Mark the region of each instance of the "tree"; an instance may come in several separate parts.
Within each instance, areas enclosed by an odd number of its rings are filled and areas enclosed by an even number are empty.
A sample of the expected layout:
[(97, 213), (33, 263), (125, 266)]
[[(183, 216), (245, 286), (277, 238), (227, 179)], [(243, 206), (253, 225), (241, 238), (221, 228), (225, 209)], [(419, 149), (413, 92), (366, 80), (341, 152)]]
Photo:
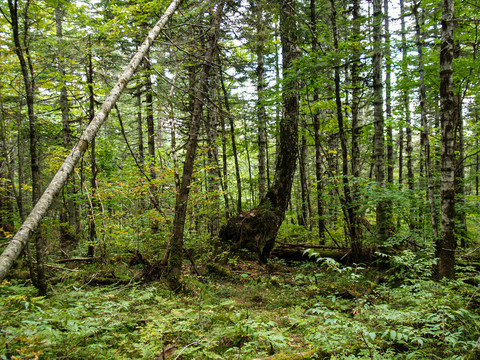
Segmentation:
[(441, 114), (441, 237), (436, 244), (436, 254), (438, 258), (438, 274), (440, 278), (453, 278), (455, 275), (455, 252), (456, 246), (455, 225), (455, 129), (458, 118), (457, 108), (453, 88), (454, 88), (453, 77), (454, 39), (454, 32), (455, 26), (454, 11), (455, 9), (453, 0), (443, 0), (442, 5), (442, 19), (440, 65), (440, 92)]
[[(55, 18), (58, 53), (57, 65), (60, 87), (59, 100), (62, 119), (62, 132), (63, 144), (66, 149), (71, 148), (71, 137), (69, 106), (68, 94), (67, 93), (65, 61), (66, 56), (65, 51), (65, 45), (63, 35), (64, 4), (59, 0), (55, 7)], [(62, 223), (60, 228), (61, 236), (61, 246), (65, 248), (77, 242), (77, 235), (79, 232), (79, 221), (75, 203), (73, 198), (76, 192), (74, 180), (72, 176), (69, 183), (66, 188), (67, 195), (64, 201), (60, 215)]]
[(381, 196), (377, 202), (376, 212), (377, 232), (377, 236), (381, 244), (385, 241), (389, 235), (387, 208), (387, 202), (382, 197), (385, 187), (385, 150), (383, 100), (383, 81), (382, 60), (383, 56), (382, 25), (383, 19), (382, 8), (382, 4), (381, 0), (374, 0), (373, 4), (373, 86), (374, 92), (373, 96), (374, 116), (374, 126), (375, 130), (374, 143), (375, 175), (377, 186)]
[[(27, 2), (24, 12), (23, 25), (23, 42), (20, 41), (18, 6), (18, 0), (9, 0), (8, 3), (10, 12), (10, 16), (16, 54), (20, 63), (25, 88), (29, 125), (30, 155), (30, 164), (32, 179), (32, 200), (34, 204), (39, 200), (41, 194), (40, 179), (39, 154), (37, 149), (38, 139), (37, 122), (34, 105), (35, 89), (35, 78), (32, 61), (29, 50), (29, 16), (28, 14), (30, 2)], [(32, 279), (39, 291), (40, 295), (45, 295), (47, 291), (43, 262), (44, 251), (45, 247), (44, 239), (40, 231), (36, 231), (35, 238), (36, 260), (37, 262), (35, 279)]]
[(420, 113), (424, 151), (425, 158), (424, 159), (425, 169), (427, 181), (427, 196), (430, 207), (431, 220), (434, 238), (438, 240), (438, 215), (435, 202), (434, 185), (431, 157), (430, 142), (430, 135), (429, 126), (427, 118), (426, 99), (426, 93), (424, 73), (423, 52), (423, 38), (421, 32), (421, 27), (422, 25), (419, 17), (418, 10), (420, 3), (412, 5), (412, 10), (415, 20), (416, 39), (418, 56), (418, 68), (420, 84), (419, 99)]
[(204, 100), (208, 91), (208, 82), (212, 61), (217, 50), (217, 44), (220, 34), (220, 25), (223, 17), (224, 5), (224, 1), (222, 0), (217, 6), (211, 10), (212, 15), (211, 26), (209, 33), (208, 47), (204, 57), (202, 69), (200, 77), (197, 86), (194, 103), (189, 125), (189, 135), (185, 146), (186, 150), (184, 166), (179, 188), (176, 195), (175, 210), (173, 225), (173, 234), (169, 242), (167, 250), (167, 279), (170, 289), (177, 291), (181, 290), (181, 277), (183, 258), (183, 239), (185, 227), (186, 215), (188, 200), (192, 179), (198, 144), (198, 134), (203, 114)]
[(342, 171), (343, 197), (341, 200), (347, 229), (349, 234), (353, 261), (360, 261), (362, 258), (362, 244), (358, 235), (357, 216), (355, 216), (353, 200), (351, 194), (351, 188), (349, 179), (348, 160), (347, 138), (344, 125), (342, 103), (340, 91), (340, 65), (338, 59), (338, 39), (336, 19), (337, 15), (335, 3), (335, 0), (331, 0), (332, 16), (332, 28), (334, 48), (335, 58), (336, 56), (334, 72), (335, 95), (337, 118), (342, 158)]
[(109, 113), (135, 71), (138, 67), (147, 51), (170, 17), (179, 5), (180, 0), (174, 0), (169, 6), (164, 14), (150, 31), (142, 45), (133, 57), (106, 98), (101, 107), (59, 169), (42, 195), (36, 203), (34, 207), (10, 242), (7, 247), (0, 256), (0, 282), (4, 279), (14, 262), (20, 254), (33, 233), (38, 227), (42, 219), (63, 187), (69, 176), (73, 171), (75, 166), (83, 155), (95, 136), (101, 126), (105, 121)]
[(265, 100), (265, 88), (266, 90), (265, 78), (264, 39), (265, 35), (263, 9), (263, 0), (256, 1), (256, 5), (253, 5), (255, 10), (256, 18), (257, 37), (256, 42), (257, 70), (256, 68), (257, 80), (257, 106), (258, 128), (258, 163), (259, 185), (259, 196), (264, 197), (266, 190), (266, 170), (267, 164), (266, 160), (267, 144), (267, 140), (266, 127), (267, 123), (266, 119)]
[(222, 230), (220, 235), (223, 241), (231, 243), (235, 250), (245, 248), (258, 254), (260, 260), (266, 261), (275, 243), (275, 239), (279, 228), (283, 221), (289, 200), (297, 161), (299, 103), (298, 92), (298, 85), (294, 75), (290, 74), (290, 69), (293, 63), (300, 55), (297, 43), (297, 35), (295, 5), (295, 0), (283, 0), (279, 2), (280, 18), (280, 32), (282, 47), (282, 58), (283, 80), (282, 89), (283, 113), (279, 128), (279, 149), (275, 169), (275, 175), (272, 185), (260, 201), (259, 205), (250, 211), (246, 211), (229, 220)]

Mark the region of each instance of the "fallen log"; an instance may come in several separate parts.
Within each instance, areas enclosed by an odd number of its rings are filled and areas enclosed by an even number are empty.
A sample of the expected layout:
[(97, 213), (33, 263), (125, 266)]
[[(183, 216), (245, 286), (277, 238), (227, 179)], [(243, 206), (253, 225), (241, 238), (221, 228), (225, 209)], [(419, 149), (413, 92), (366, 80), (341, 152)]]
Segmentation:
[[(310, 248), (314, 248), (313, 246), (288, 244), (284, 245), (277, 246), (272, 250), (271, 255), (283, 260), (290, 261), (315, 261), (318, 259), (315, 257), (310, 257), (308, 253), (304, 251)], [(335, 248), (333, 247), (321, 249), (323, 248), (314, 247), (316, 251), (319, 255), (319, 257), (327, 257), (332, 258), (337, 261), (343, 261), (346, 257), (350, 250), (349, 248)]]
[(101, 260), (101, 257), (77, 257), (75, 258), (71, 258), (61, 259), (54, 261), (57, 263), (79, 262), (95, 262)]

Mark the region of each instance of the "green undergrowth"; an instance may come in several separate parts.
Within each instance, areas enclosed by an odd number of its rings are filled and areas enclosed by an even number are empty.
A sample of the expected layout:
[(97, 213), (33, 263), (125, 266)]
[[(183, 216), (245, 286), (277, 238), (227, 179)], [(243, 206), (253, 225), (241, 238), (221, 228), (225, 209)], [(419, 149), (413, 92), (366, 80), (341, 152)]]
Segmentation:
[(402, 282), (392, 272), (385, 273), (359, 266), (345, 267), (331, 261), (292, 266), (274, 260), (267, 266), (238, 259), (224, 264), (225, 272), (212, 264), (202, 270), (207, 273), (204, 284), (193, 275), (185, 274), (186, 291), (181, 295), (172, 294), (161, 282), (122, 282), (112, 285), (94, 284), (95, 266), (75, 273), (76, 277), (65, 274), (65, 280), (52, 285), (49, 297), (37, 297), (34, 287), (11, 279), (0, 285), (0, 359), (163, 359), (162, 350), (168, 359), (464, 359), (479, 336), (480, 295), (478, 291), (479, 276), (467, 268), (456, 281), (434, 282), (414, 272), (415, 279), (402, 271)]

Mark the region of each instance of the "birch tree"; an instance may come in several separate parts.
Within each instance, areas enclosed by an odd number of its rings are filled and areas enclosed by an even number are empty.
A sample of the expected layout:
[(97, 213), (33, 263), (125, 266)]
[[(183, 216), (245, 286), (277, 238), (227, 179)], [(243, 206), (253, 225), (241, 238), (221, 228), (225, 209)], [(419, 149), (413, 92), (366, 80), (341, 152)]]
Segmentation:
[(0, 282), (4, 279), (15, 261), (22, 251), (31, 236), (38, 226), (52, 204), (55, 198), (62, 189), (68, 178), (94, 138), (100, 128), (105, 121), (112, 108), (136, 70), (153, 42), (181, 2), (181, 0), (173, 0), (163, 15), (148, 34), (145, 40), (124, 70), (122, 74), (104, 101), (94, 118), (82, 134), (80, 138), (57, 172), (44, 192), (36, 203), (34, 207), (10, 242), (5, 250), (0, 256)]
[(440, 91), (441, 113), (441, 238), (437, 241), (436, 248), (436, 254), (438, 258), (438, 274), (440, 278), (453, 278), (455, 275), (455, 251), (456, 247), (455, 228), (455, 130), (458, 116), (453, 89), (454, 85), (453, 80), (454, 34), (454, 0), (443, 0), (440, 64)]

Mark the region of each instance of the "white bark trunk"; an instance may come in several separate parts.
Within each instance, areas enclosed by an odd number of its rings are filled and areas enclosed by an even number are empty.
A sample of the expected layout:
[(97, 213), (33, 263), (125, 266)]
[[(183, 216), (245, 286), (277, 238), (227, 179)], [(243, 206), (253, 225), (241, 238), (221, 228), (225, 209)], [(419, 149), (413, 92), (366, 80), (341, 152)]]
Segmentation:
[(147, 51), (166, 23), (169, 18), (180, 4), (181, 0), (173, 0), (161, 18), (151, 30), (145, 40), (120, 77), (92, 121), (84, 131), (81, 137), (68, 156), (22, 225), (0, 257), (0, 281), (2, 281), (28, 241), (33, 232), (39, 225), (52, 203), (54, 199), (62, 189), (69, 176), (104, 122), (112, 108), (142, 60)]

